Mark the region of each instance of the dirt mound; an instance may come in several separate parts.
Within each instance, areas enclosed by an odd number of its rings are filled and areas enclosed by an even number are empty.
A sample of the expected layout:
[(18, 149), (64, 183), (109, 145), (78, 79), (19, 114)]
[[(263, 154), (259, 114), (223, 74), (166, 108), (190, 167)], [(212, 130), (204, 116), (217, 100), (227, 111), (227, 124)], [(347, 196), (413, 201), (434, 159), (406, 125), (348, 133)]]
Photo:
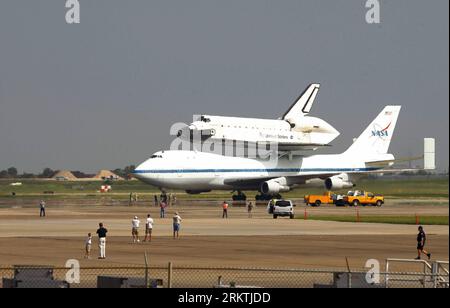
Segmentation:
[(71, 172), (67, 170), (60, 170), (62, 171), (58, 171), (52, 178), (54, 179), (61, 180), (77, 180), (78, 178), (73, 175), (72, 172)]
[(124, 180), (123, 178), (119, 176), (108, 170), (102, 170), (98, 172), (92, 179), (101, 180), (107, 179), (118, 180)]

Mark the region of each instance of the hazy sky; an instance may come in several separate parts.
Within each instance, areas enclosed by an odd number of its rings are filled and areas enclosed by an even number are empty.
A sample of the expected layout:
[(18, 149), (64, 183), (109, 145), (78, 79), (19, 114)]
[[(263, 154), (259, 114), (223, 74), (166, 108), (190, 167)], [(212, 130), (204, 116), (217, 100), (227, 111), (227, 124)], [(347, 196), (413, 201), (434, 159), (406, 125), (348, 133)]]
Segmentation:
[(333, 152), (343, 151), (387, 103), (403, 105), (391, 150), (398, 157), (422, 154), (424, 137), (437, 137), (437, 167), (447, 170), (449, 157), (449, 0), (381, 0), (381, 25), (370, 25), (365, 22), (365, 0), (156, 0), (81, 0), (81, 25), (66, 25), (64, 0), (1, 0), (0, 5), (0, 170), (14, 165), (21, 171), (40, 171), (45, 167), (93, 172), (142, 162), (156, 150), (167, 148), (172, 140), (168, 130), (173, 122), (191, 122), (193, 113), (276, 118), (284, 112), (308, 83), (320, 82), (322, 86), (311, 114), (326, 120), (342, 133), (333, 143)]

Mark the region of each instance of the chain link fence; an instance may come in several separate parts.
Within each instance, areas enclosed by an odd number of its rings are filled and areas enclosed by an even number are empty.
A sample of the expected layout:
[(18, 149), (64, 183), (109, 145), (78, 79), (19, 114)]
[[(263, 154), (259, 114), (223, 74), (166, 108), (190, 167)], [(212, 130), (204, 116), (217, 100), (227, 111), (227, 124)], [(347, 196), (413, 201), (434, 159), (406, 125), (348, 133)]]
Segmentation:
[(311, 288), (449, 288), (449, 283), (448, 271), (433, 274), (429, 273), (373, 273), (366, 270), (348, 272), (341, 270), (326, 270), (235, 268), (174, 267), (170, 264), (166, 267), (93, 267), (76, 269), (36, 266), (17, 266), (6, 268), (0, 268), (0, 287), (5, 288), (170, 288)]

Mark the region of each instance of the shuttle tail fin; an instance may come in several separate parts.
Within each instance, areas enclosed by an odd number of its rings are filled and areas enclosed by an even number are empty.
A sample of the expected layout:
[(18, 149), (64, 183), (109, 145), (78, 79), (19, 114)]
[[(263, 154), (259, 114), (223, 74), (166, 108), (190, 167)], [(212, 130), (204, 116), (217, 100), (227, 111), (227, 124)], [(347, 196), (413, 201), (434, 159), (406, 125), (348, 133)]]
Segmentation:
[(368, 156), (372, 156), (378, 154), (387, 154), (401, 108), (401, 106), (386, 106), (383, 110), (367, 128), (354, 142), (348, 149), (346, 153), (358, 154)]
[(291, 106), (285, 113), (282, 117), (283, 120), (293, 119), (298, 117), (303, 116), (309, 113), (316, 97), (320, 87), (320, 84), (310, 84), (296, 100)]

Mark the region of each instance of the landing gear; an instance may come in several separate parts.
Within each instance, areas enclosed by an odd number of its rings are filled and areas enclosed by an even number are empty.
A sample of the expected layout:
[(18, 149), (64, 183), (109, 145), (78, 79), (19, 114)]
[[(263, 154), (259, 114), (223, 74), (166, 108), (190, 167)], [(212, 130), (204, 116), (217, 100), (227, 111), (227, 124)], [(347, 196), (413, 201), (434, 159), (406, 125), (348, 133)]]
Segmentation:
[(232, 196), (232, 200), (235, 201), (245, 201), (247, 200), (247, 196), (241, 191), (237, 191), (237, 194), (235, 194)]
[(161, 191), (160, 198), (160, 202), (163, 202), (167, 204), (168, 200), (168, 196), (166, 192), (167, 191)]
[(261, 194), (256, 195), (255, 197), (256, 201), (269, 201), (273, 199), (282, 199), (282, 196), (279, 194), (272, 195), (260, 193)]

